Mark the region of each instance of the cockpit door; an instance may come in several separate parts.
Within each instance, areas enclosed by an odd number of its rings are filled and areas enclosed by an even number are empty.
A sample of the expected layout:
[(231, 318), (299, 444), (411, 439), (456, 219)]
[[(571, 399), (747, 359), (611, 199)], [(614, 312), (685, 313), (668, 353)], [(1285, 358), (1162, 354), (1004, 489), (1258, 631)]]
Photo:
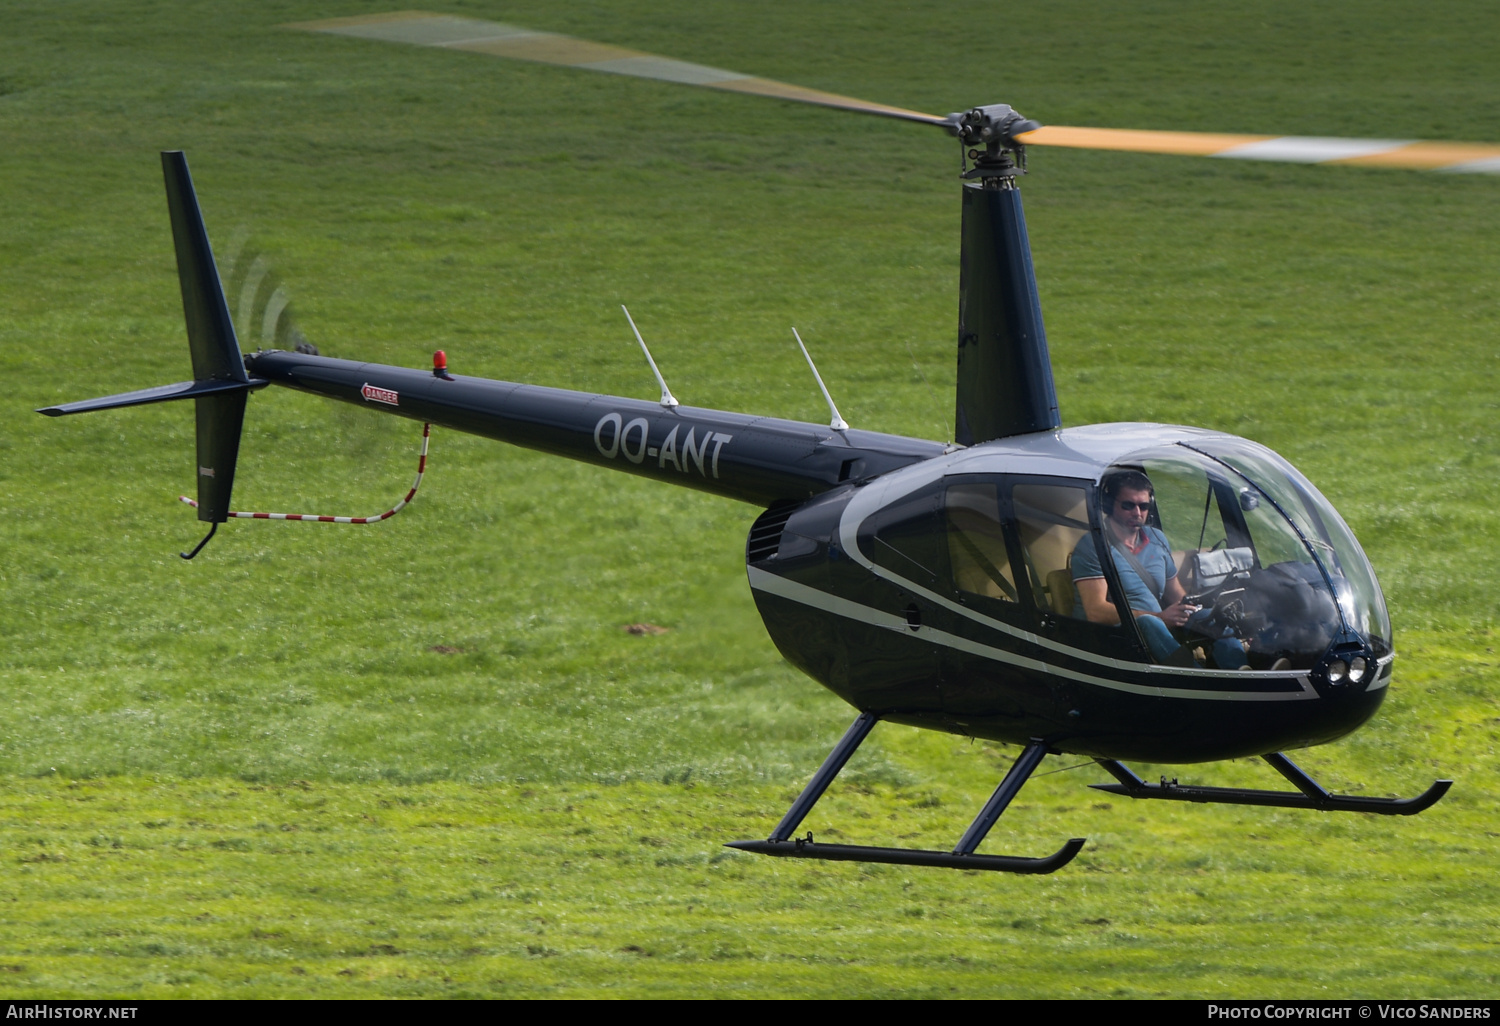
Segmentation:
[[(1084, 653), (1143, 663), (1143, 650), (1130, 626), (1092, 624), (1081, 616), (1070, 570), (1072, 553), (1080, 546), (1096, 545), (1091, 515), (1092, 486), (1086, 482), (1052, 478), (1021, 478), (1003, 475), (949, 477), (944, 499), (949, 577), (946, 583), (952, 598), (973, 615), (996, 623), (997, 629), (972, 635), (989, 646), (1015, 654), (1013, 659), (981, 654), (961, 645), (943, 651), (942, 694), (944, 708), (962, 724), (969, 716), (1015, 720), (1015, 730), (1038, 729), (1067, 715), (1070, 698), (1045, 666), (1066, 664)], [(978, 627), (971, 621), (959, 629), (967, 633)]]
[(1018, 542), (1037, 632), (1064, 646), (1129, 661), (1142, 661), (1145, 653), (1133, 623), (1102, 624), (1090, 622), (1082, 610), (1075, 582), (1075, 558), (1087, 548), (1093, 554), (1092, 564), (1100, 567), (1116, 609), (1124, 609), (1112, 561), (1100, 549), (1092, 484), (1080, 480), (1038, 478), (1013, 478), (1008, 482), (1012, 525)]
[[(946, 525), (947, 589), (960, 604), (981, 616), (1016, 627), (1068, 647), (1131, 661), (1143, 661), (1143, 650), (1132, 624), (1091, 624), (1082, 613), (1073, 579), (1073, 556), (1082, 546), (1097, 552), (1092, 483), (1068, 479), (989, 475), (948, 478), (943, 501)], [(1119, 592), (1113, 568), (1106, 559), (1104, 570), (1111, 596)]]
[(1014, 530), (1010, 522), (1006, 480), (992, 475), (981, 478), (949, 478), (944, 498), (947, 556), (950, 573), (945, 589), (963, 606), (984, 617), (1030, 629), (1032, 616), (1023, 576), (1016, 572), (1020, 563)]

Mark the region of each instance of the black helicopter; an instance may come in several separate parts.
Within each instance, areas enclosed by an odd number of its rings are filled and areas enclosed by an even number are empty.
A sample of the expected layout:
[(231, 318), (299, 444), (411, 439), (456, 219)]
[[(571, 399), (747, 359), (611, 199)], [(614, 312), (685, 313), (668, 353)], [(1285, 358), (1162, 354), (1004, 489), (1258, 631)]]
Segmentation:
[[(1357, 729), (1379, 709), (1393, 672), (1392, 628), (1378, 581), (1357, 540), (1326, 498), (1286, 461), (1259, 444), (1219, 432), (1139, 422), (1062, 429), (1019, 191), (1027, 144), (1051, 144), (1303, 161), (1346, 160), (1426, 167), (1494, 163), (1494, 148), (1045, 128), (1000, 103), (939, 118), (550, 34), (461, 18), (409, 13), (293, 27), (481, 52), (767, 95), (934, 124), (957, 136), (964, 153), (955, 445), (851, 429), (832, 411), (829, 426), (681, 406), (657, 373), (662, 397), (653, 402), (452, 375), (440, 359), (429, 372), (268, 348), (242, 354), (183, 153), (162, 153), (194, 380), (39, 410), (51, 416), (187, 398), (196, 402), (198, 519), (211, 525), (193, 558), (232, 515), (230, 502), (247, 395), (271, 383), (748, 502), (762, 508), (746, 544), (748, 582), (770, 636), (788, 660), (858, 709), (860, 714), (769, 837), (731, 846), (768, 855), (1045, 874), (1066, 865), (1085, 844), (1077, 838), (1043, 859), (977, 854), (976, 849), (1047, 753), (1089, 756), (1118, 780), (1099, 789), (1138, 798), (1412, 815), (1435, 804), (1453, 783), (1444, 779), (1410, 800), (1332, 795), (1280, 753), (1333, 741)], [(804, 818), (880, 719), (1023, 746), (1022, 754), (951, 852), (828, 844), (794, 836)], [(1122, 760), (1188, 763), (1260, 755), (1296, 787), (1295, 792), (1145, 783)], [(1120, 535), (1120, 507), (1133, 510), (1140, 533), (1174, 546), (1155, 606), (1139, 592), (1149, 575)], [(1160, 613), (1168, 600), (1196, 611), (1166, 632)]]

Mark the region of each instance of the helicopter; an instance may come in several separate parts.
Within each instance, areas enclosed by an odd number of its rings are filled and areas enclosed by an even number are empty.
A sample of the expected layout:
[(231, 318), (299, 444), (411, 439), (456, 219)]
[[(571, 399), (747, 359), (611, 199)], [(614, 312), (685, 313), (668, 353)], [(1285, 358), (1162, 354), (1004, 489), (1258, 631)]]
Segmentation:
[[(1383, 702), (1394, 668), (1391, 621), (1375, 573), (1357, 540), (1329, 501), (1287, 461), (1258, 443), (1217, 431), (1139, 422), (1062, 428), (1019, 186), (1029, 146), (1055, 145), (1249, 159), (1352, 163), (1484, 172), (1500, 170), (1500, 148), (1461, 144), (1224, 135), (1044, 126), (999, 103), (938, 117), (558, 35), (454, 16), (408, 12), (294, 25), (292, 29), (475, 52), (792, 100), (931, 125), (959, 140), (962, 208), (954, 443), (851, 429), (812, 368), (831, 412), (826, 426), (681, 405), (639, 340), (661, 392), (657, 402), (454, 375), (439, 352), (430, 371), (321, 357), (311, 345), (243, 352), (183, 153), (161, 154), (193, 370), (191, 381), (41, 409), (52, 416), (183, 399), (195, 400), (197, 517), (210, 531), (184, 559), (196, 558), (227, 519), (308, 517), (233, 511), (230, 498), (249, 393), (273, 384), (746, 502), (759, 508), (744, 550), (751, 593), (771, 639), (789, 662), (857, 709), (856, 719), (767, 838), (732, 842), (730, 847), (770, 856), (1039, 874), (1062, 869), (1086, 844), (1076, 837), (1047, 857), (980, 854), (977, 849), (1048, 753), (1089, 757), (1116, 779), (1098, 789), (1134, 798), (1408, 815), (1431, 808), (1454, 783), (1442, 779), (1412, 799), (1332, 795), (1282, 753), (1339, 740), (1370, 720)], [(831, 844), (796, 835), (805, 818), (880, 720), (1020, 746), (1022, 751), (962, 837), (949, 851)], [(1193, 763), (1260, 756), (1292, 784), (1292, 792), (1145, 782), (1126, 762)], [(1155, 610), (1138, 592), (1150, 576), (1115, 530), (1128, 512), (1170, 551)], [(1193, 614), (1162, 639), (1162, 606), (1171, 591)], [(261, 341), (282, 339), (273, 316)], [(1114, 617), (1095, 615), (1102, 595)]]

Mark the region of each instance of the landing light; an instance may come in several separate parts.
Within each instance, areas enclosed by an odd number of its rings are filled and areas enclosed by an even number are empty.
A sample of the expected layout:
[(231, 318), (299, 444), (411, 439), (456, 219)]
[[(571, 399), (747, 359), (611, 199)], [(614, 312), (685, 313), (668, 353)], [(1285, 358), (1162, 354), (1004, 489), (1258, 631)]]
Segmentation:
[(1349, 673), (1350, 666), (1341, 659), (1335, 659), (1329, 665), (1327, 671), (1327, 676), (1330, 684), (1340, 684), (1344, 682)]
[(1351, 680), (1355, 683), (1361, 683), (1365, 678), (1368, 672), (1369, 666), (1368, 662), (1364, 656), (1356, 656), (1350, 661), (1349, 668), (1349, 675)]

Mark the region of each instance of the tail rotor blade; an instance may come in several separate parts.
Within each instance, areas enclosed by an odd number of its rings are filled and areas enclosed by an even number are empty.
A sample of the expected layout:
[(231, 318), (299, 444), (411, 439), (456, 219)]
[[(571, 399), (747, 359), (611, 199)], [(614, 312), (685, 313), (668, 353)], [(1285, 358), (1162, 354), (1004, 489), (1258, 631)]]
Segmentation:
[(247, 231), (241, 229), (230, 242), (229, 254), (220, 265), (226, 298), (233, 313), (237, 332), (246, 345), (263, 349), (285, 349), (317, 355), (317, 349), (300, 330), (293, 312), (290, 291), (271, 261)]

